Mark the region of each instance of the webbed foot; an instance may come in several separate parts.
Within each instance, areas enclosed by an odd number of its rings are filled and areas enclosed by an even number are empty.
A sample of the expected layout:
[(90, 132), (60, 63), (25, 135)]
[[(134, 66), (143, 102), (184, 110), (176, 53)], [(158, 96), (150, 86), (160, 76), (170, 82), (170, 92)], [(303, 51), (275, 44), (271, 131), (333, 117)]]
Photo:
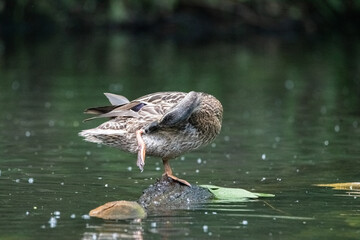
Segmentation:
[(179, 182), (180, 183), (189, 186), (187, 187), (191, 187), (191, 184), (185, 180), (183, 179), (181, 179), (173, 175), (168, 173), (164, 173), (163, 176), (166, 176), (174, 180), (175, 181)]

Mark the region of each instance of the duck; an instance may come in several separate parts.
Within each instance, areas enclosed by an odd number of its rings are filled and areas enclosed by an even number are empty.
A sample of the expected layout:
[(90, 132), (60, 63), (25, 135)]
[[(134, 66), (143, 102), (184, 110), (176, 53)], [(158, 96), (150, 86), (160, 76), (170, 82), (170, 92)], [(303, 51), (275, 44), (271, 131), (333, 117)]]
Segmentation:
[(146, 156), (152, 156), (161, 158), (164, 166), (164, 172), (163, 176), (167, 176), (177, 182), (191, 187), (191, 184), (185, 180), (179, 178), (174, 175), (170, 166), (169, 161), (185, 153), (206, 145), (213, 141), (220, 132), (222, 124), (223, 112), (223, 108), (221, 102), (213, 96), (207, 93), (191, 91), (189, 92), (159, 92), (148, 94), (131, 101), (123, 96), (111, 93), (104, 93), (111, 105), (99, 107), (88, 108), (84, 112), (88, 114), (94, 114), (95, 116), (85, 119), (87, 121), (99, 118), (110, 118), (95, 128), (83, 130), (78, 134), (86, 141), (117, 148), (130, 153), (137, 154), (137, 159), (136, 164), (142, 173), (144, 169)]

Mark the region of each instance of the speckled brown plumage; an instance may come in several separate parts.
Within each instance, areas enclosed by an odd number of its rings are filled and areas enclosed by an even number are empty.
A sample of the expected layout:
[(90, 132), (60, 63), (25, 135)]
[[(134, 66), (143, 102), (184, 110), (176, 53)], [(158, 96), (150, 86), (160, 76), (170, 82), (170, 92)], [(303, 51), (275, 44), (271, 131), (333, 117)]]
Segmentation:
[[(100, 117), (111, 117), (109, 121), (105, 122), (96, 128), (81, 131), (79, 135), (84, 137), (86, 141), (98, 143), (116, 147), (128, 152), (135, 153), (139, 153), (141, 149), (148, 155), (154, 156), (162, 158), (165, 166), (165, 171), (168, 175), (172, 175), (168, 160), (187, 152), (209, 143), (219, 134), (221, 127), (223, 110), (220, 102), (214, 97), (206, 93), (194, 92), (187, 93), (181, 92), (159, 92), (157, 93), (152, 93), (129, 102), (125, 97), (112, 94), (106, 94), (113, 106), (94, 108), (88, 109), (84, 112), (96, 114)], [(144, 158), (137, 161), (144, 161)], [(141, 144), (142, 139), (144, 145)]]

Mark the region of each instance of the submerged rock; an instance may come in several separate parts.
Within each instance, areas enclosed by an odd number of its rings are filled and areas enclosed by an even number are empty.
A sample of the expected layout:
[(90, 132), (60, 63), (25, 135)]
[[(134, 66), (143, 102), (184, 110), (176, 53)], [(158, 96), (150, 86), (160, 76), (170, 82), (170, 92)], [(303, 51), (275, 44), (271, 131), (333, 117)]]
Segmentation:
[(158, 212), (162, 210), (190, 208), (189, 207), (195, 204), (206, 202), (208, 200), (213, 198), (213, 196), (207, 189), (196, 186), (189, 187), (173, 180), (164, 175), (162, 178), (152, 185), (147, 188), (137, 202), (133, 201), (117, 201), (109, 202), (90, 211), (89, 215), (92, 217), (96, 217), (109, 220), (134, 219), (141, 219), (146, 217), (149, 212)]
[(90, 211), (89, 216), (112, 220), (129, 219), (141, 219), (150, 214), (158, 213), (162, 211), (167, 211), (171, 209), (187, 209), (200, 204), (205, 203), (213, 199), (237, 202), (242, 202), (263, 197), (275, 197), (271, 194), (257, 193), (253, 193), (243, 189), (237, 188), (228, 188), (211, 185), (204, 185), (198, 186), (194, 185), (189, 187), (178, 182), (164, 175), (160, 180), (158, 180), (147, 188), (140, 197), (137, 202), (133, 201), (118, 201), (110, 202)]
[(164, 175), (162, 178), (152, 185), (147, 188), (137, 202), (147, 210), (147, 212), (157, 210), (155, 211), (170, 209), (182, 209), (187, 208), (195, 204), (206, 202), (208, 200), (213, 198), (213, 196), (207, 189), (194, 185), (189, 187), (178, 182)]

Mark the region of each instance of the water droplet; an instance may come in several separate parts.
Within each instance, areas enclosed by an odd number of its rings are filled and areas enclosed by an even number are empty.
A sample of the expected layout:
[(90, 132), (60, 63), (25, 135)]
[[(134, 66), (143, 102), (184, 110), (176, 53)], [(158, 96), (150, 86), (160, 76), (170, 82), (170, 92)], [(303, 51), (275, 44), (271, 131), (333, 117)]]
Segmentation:
[(68, 99), (70, 99), (74, 97), (74, 92), (71, 90), (69, 90), (65, 92), (65, 97)]
[(60, 211), (54, 211), (53, 215), (54, 214), (56, 216), (60, 216)]
[(202, 160), (201, 158), (198, 158), (197, 161), (198, 164), (201, 164)]
[(216, 147), (216, 143), (212, 143), (211, 145), (214, 149)]
[(29, 185), (30, 184), (34, 183), (34, 179), (33, 178), (29, 178), (28, 181)]
[(196, 169), (195, 172), (198, 173), (199, 173), (199, 169)]
[(156, 167), (155, 169), (156, 171), (160, 171), (162, 169), (160, 167)]
[(203, 225), (203, 230), (204, 232), (208, 232), (208, 226), (207, 225)]
[(13, 81), (12, 84), (12, 89), (15, 90), (16, 90), (20, 87), (20, 83), (17, 81)]
[(266, 158), (266, 154), (262, 154), (261, 158), (263, 159), (261, 160), (265, 160)]
[(261, 181), (265, 181), (266, 179), (264, 176), (261, 180)]
[(325, 140), (324, 143), (325, 146), (328, 146), (329, 145), (329, 141), (327, 140)]
[(152, 228), (156, 228), (157, 224), (156, 222), (152, 222), (151, 225)]
[(82, 215), (81, 218), (86, 220), (90, 219), (90, 216), (86, 214), (84, 215)]
[(326, 106), (322, 106), (320, 110), (321, 114), (326, 114), (327, 113), (327, 109)]
[(336, 131), (334, 132), (339, 132), (340, 130), (340, 126), (339, 125), (335, 125), (334, 130)]
[(121, 92), (123, 89), (123, 85), (119, 83), (113, 83), (109, 84), (109, 90), (113, 92)]
[(15, 182), (18, 183), (20, 182), (20, 179), (16, 179)]
[(128, 171), (132, 171), (132, 167), (130, 166), (128, 167), (127, 168)]
[(230, 141), (230, 137), (229, 136), (225, 136), (224, 139), (224, 141), (228, 141), (226, 142)]
[(103, 185), (106, 187), (108, 187), (108, 184)]
[(293, 89), (295, 85), (293, 81), (291, 80), (287, 80), (286, 79), (285, 84), (286, 89), (291, 90)]
[(44, 108), (50, 108), (51, 107), (51, 103), (49, 102), (45, 102), (44, 106), (46, 107)]
[(70, 218), (75, 219), (76, 217), (76, 215), (74, 213), (70, 215)]
[(244, 225), (248, 225), (248, 221), (247, 220), (243, 220), (242, 223)]
[(26, 131), (25, 134), (26, 137), (30, 137), (31, 136), (31, 132), (30, 131)]
[(183, 161), (185, 160), (185, 156), (181, 156), (180, 160)]
[(29, 211), (26, 211), (25, 215), (26, 214), (28, 216), (30, 214)]
[(55, 228), (57, 224), (57, 219), (55, 217), (51, 217), (49, 221), (48, 222), (50, 226), (50, 228)]
[(91, 155), (91, 151), (87, 151), (86, 154), (86, 155), (90, 156)]

